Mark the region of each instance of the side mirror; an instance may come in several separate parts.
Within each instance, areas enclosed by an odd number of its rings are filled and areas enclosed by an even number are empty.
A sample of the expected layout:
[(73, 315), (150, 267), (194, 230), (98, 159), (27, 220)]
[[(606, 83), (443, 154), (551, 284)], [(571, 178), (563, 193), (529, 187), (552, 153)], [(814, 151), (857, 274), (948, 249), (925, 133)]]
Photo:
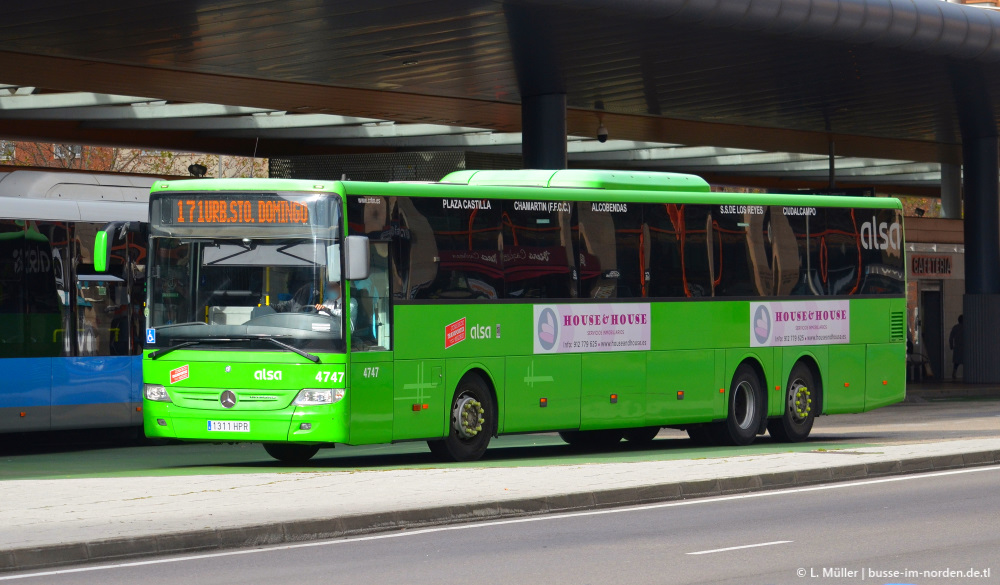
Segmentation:
[(105, 230), (101, 230), (96, 233), (94, 249), (94, 267), (97, 272), (106, 272), (110, 259), (110, 246), (108, 245), (109, 233)]
[(363, 280), (369, 277), (370, 271), (370, 254), (369, 241), (366, 236), (348, 236), (345, 240), (345, 259), (346, 263), (344, 276), (346, 280)]
[(136, 222), (113, 222), (106, 224), (104, 228), (96, 233), (94, 249), (94, 267), (97, 272), (105, 272), (108, 268), (110, 264), (110, 253), (113, 241), (117, 238), (123, 239), (128, 232), (138, 233), (143, 230), (143, 226)]

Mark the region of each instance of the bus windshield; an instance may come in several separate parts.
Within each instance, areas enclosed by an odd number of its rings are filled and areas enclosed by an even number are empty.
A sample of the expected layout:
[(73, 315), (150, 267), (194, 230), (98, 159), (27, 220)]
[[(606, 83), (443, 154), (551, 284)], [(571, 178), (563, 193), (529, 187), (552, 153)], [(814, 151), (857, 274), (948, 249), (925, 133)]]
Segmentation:
[(196, 349), (264, 350), (306, 352), (344, 351), (344, 329), (341, 303), (341, 242), (336, 228), (336, 197), (314, 196), (308, 201), (296, 196), (272, 196), (271, 202), (291, 201), (301, 209), (285, 215), (285, 222), (276, 212), (269, 217), (256, 214), (261, 195), (230, 197), (217, 207), (237, 210), (241, 215), (224, 216), (224, 211), (215, 210), (209, 221), (198, 222), (199, 208), (208, 210), (207, 201), (222, 200), (219, 196), (186, 193), (157, 198), (152, 207), (148, 304), (147, 347), (155, 349), (154, 358), (179, 345)]

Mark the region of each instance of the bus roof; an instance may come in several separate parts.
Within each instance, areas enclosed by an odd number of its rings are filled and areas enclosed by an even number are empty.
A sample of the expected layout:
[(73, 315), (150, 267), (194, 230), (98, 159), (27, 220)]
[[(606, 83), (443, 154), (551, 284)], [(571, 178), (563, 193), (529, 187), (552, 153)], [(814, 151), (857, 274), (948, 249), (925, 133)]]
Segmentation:
[(0, 217), (15, 219), (29, 219), (53, 221), (92, 221), (127, 220), (146, 221), (149, 190), (155, 179), (148, 177), (109, 173), (52, 172), (33, 170), (16, 170), (0, 174)]
[(694, 175), (663, 172), (563, 169), (555, 170), (477, 171), (473, 170), (453, 172), (442, 179), (440, 183), (462, 184), (482, 186), (515, 186), (561, 188), (582, 188), (614, 190), (710, 192), (710, 185), (703, 179)]
[(712, 192), (708, 183), (695, 175), (661, 172), (565, 169), (559, 170), (455, 171), (436, 183), (344, 181), (320, 179), (316, 180), (243, 178), (223, 179), (191, 179), (155, 183), (152, 188), (153, 194), (174, 191), (238, 191), (337, 192), (354, 196), (403, 196), (465, 198), (533, 199), (586, 201), (594, 199), (596, 190), (603, 192), (596, 198), (614, 200), (656, 203), (673, 201), (694, 203), (876, 208), (901, 208), (901, 203), (896, 198), (793, 194)]
[(157, 193), (179, 191), (257, 191), (261, 190), (270, 191), (286, 191), (290, 192), (309, 191), (325, 192), (336, 191), (340, 182), (335, 180), (317, 180), (270, 178), (203, 178), (199, 179), (185, 179), (166, 181), (157, 181), (151, 185), (151, 193)]
[(104, 201), (136, 201), (143, 202), (147, 200), (150, 187), (156, 179), (149, 177), (109, 173), (103, 174), (71, 172), (52, 172), (32, 170), (16, 170), (8, 172), (0, 172), (0, 197), (17, 197), (35, 199), (52, 199)]

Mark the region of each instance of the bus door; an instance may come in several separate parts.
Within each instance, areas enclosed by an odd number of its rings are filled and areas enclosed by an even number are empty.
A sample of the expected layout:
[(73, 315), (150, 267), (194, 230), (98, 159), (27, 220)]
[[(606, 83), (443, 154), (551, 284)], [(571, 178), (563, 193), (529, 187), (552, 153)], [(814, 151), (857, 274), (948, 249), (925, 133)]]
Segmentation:
[(61, 428), (127, 426), (133, 422), (132, 412), (137, 402), (138, 380), (133, 380), (135, 361), (130, 319), (131, 313), (128, 279), (128, 236), (117, 232), (109, 245), (111, 249), (110, 263), (106, 272), (96, 273), (93, 263), (93, 243), (101, 223), (76, 223), (71, 248), (72, 260), (69, 264), (73, 274), (74, 317), (75, 335), (69, 336), (74, 348), (72, 357), (59, 361), (52, 374), (52, 429)]
[(371, 271), (368, 279), (350, 282), (349, 288), (351, 317), (351, 372), (350, 389), (351, 411), (351, 444), (390, 442), (393, 438), (393, 384), (394, 376), (391, 325), (392, 320), (389, 287), (388, 262), (389, 242), (370, 242)]

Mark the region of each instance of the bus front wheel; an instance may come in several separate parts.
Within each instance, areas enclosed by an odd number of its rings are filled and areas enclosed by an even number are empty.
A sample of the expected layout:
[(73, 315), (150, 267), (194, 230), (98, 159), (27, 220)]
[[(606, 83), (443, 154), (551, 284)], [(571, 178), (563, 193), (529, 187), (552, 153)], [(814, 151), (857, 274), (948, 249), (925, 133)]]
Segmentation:
[(449, 420), (449, 434), (445, 439), (427, 441), (431, 452), (440, 458), (455, 461), (475, 461), (482, 457), (496, 429), (497, 419), (496, 412), (491, 393), (479, 377), (472, 375), (462, 379), (457, 388), (452, 402)]
[(264, 443), (264, 449), (273, 458), (284, 463), (295, 464), (299, 464), (304, 463), (311, 459), (319, 450), (319, 445), (306, 445), (282, 443)]
[(784, 414), (779, 418), (770, 420), (767, 427), (770, 434), (775, 440), (783, 442), (799, 442), (805, 440), (811, 431), (818, 407), (817, 401), (819, 388), (809, 367), (800, 361), (792, 369), (786, 389)]
[(750, 445), (755, 439), (765, 413), (764, 386), (756, 372), (751, 366), (744, 364), (737, 368), (731, 386), (726, 421), (717, 423), (716, 431), (720, 443), (741, 446)]

